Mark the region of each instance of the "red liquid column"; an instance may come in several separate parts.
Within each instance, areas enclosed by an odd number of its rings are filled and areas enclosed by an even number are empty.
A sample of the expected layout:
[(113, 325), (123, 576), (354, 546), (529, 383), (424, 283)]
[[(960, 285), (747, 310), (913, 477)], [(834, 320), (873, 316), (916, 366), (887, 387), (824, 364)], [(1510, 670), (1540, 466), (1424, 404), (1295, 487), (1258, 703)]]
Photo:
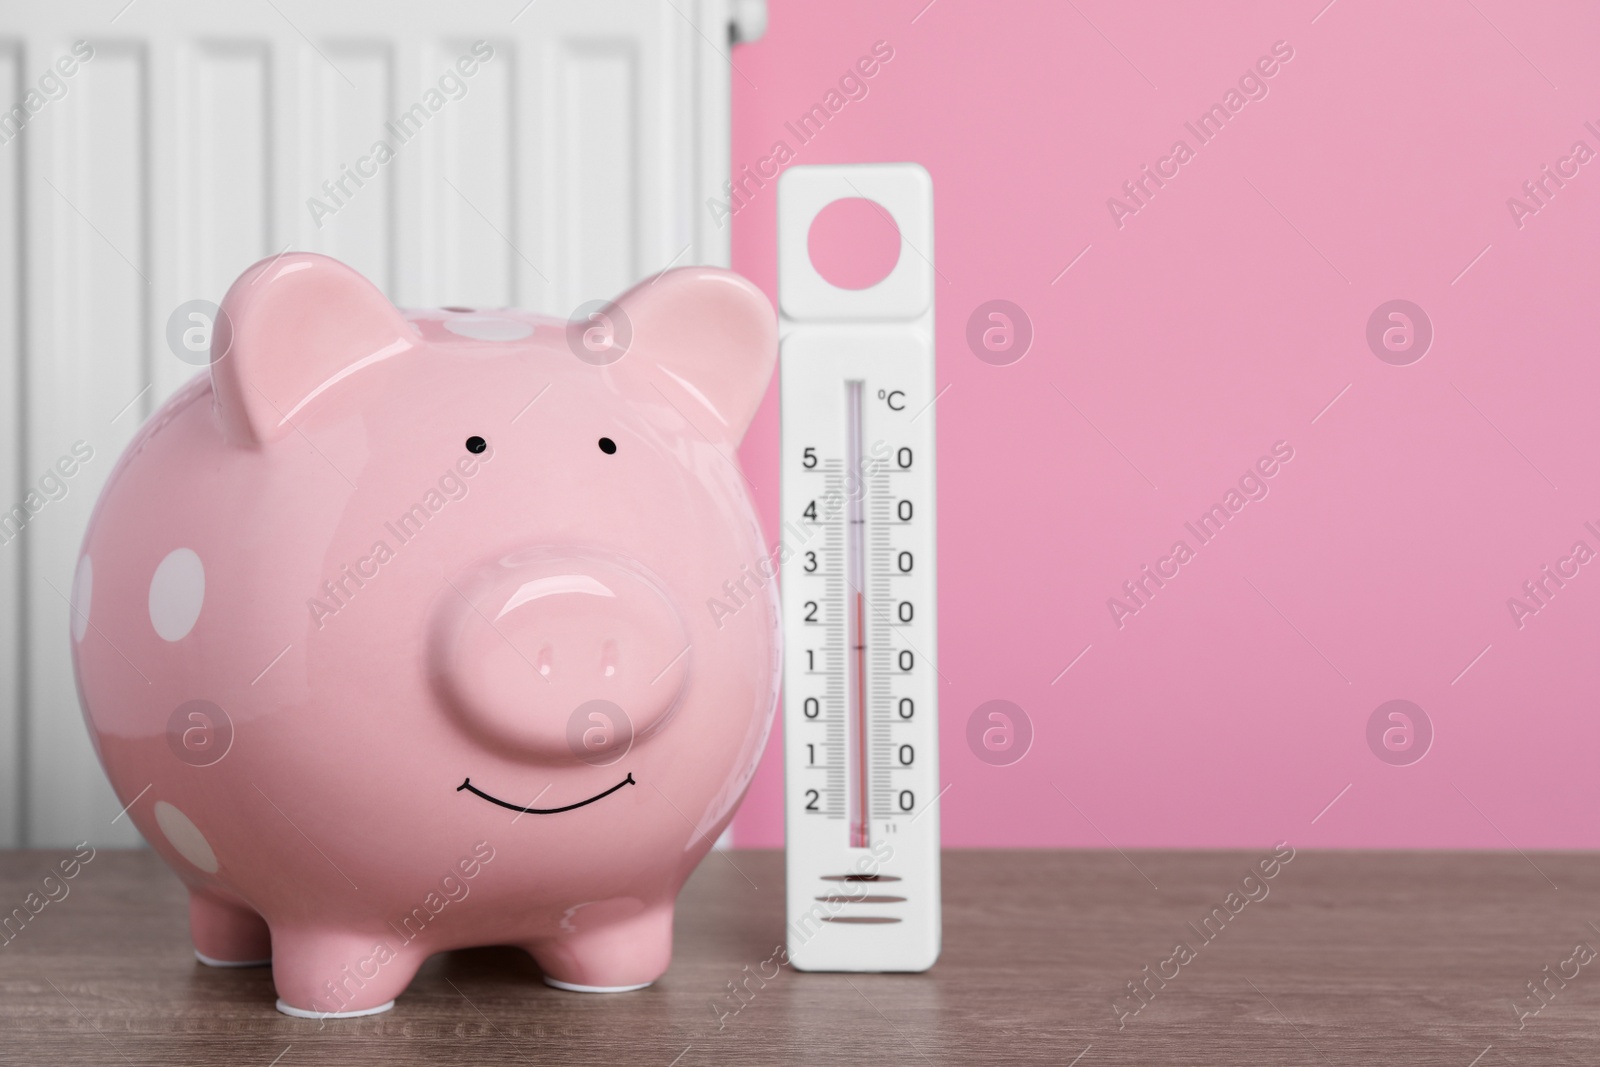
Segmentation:
[(867, 660), (865, 614), (865, 499), (867, 480), (864, 468), (863, 425), (863, 381), (846, 381), (846, 515), (845, 558), (847, 631), (847, 718), (850, 846), (856, 848), (868, 848), (870, 826), (867, 737)]

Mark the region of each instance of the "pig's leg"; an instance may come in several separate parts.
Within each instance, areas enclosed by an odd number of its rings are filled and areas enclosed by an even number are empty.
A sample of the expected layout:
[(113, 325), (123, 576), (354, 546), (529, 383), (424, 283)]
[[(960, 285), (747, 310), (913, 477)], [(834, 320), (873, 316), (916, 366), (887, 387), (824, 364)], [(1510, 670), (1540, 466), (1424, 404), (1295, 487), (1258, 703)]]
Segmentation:
[(273, 926), (273, 979), (278, 994), (277, 1009), (285, 1014), (309, 1018), (343, 1018), (374, 1014), (393, 1008), (395, 998), (404, 991), (427, 956), (427, 951), (414, 942), (402, 943), (392, 930), (384, 928), (371, 932), (295, 926)]
[(664, 973), (670, 962), (672, 946), (673, 902), (669, 901), (635, 915), (535, 942), (526, 946), (544, 973), (544, 982), (555, 987), (580, 992), (627, 992), (649, 985)]
[(197, 958), (204, 964), (215, 967), (241, 967), (262, 966), (271, 963), (271, 943), (268, 925), (255, 911), (242, 904), (223, 900), (208, 894), (190, 891), (190, 915), (191, 937)]

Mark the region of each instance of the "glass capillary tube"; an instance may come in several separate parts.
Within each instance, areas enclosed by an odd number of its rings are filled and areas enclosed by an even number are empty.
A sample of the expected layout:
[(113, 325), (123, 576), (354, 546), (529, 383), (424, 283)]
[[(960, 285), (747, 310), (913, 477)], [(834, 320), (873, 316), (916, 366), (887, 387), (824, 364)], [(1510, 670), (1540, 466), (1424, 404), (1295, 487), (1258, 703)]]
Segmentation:
[(869, 832), (867, 725), (867, 658), (865, 622), (865, 513), (866, 473), (863, 468), (863, 381), (846, 381), (846, 513), (847, 525), (845, 543), (846, 562), (847, 668), (847, 705), (850, 847), (868, 848)]

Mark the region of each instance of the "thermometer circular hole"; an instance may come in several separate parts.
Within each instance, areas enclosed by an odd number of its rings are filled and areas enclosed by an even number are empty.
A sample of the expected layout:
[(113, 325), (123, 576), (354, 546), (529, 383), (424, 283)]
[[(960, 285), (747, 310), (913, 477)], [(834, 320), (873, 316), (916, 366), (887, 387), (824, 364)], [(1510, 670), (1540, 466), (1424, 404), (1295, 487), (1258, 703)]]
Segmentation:
[(900, 261), (902, 240), (899, 228), (888, 211), (872, 200), (860, 197), (848, 197), (834, 200), (822, 208), (813, 219), (808, 234), (808, 252), (813, 267), (824, 280), (840, 289), (857, 290), (868, 289), (886, 279)]

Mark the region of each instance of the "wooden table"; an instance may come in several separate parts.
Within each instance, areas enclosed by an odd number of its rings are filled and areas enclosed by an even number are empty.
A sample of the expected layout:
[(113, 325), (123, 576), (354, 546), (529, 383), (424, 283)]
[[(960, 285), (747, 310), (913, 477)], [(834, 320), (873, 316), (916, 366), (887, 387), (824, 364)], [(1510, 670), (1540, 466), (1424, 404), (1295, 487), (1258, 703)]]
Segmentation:
[[(0, 1062), (23, 1064), (194, 1064), (259, 1067), (311, 1064), (627, 1064), (633, 1067), (716, 1064), (1254, 1064), (1471, 1065), (1600, 1063), (1600, 961), (1570, 963), (1577, 942), (1599, 946), (1600, 856), (1496, 853), (1300, 853), (1271, 880), (1242, 887), (1266, 898), (1242, 905), (1207, 943), (1196, 930), (1266, 853), (953, 851), (946, 856), (944, 954), (932, 972), (920, 975), (777, 974), (734, 1011), (727, 985), (761, 969), (783, 939), (781, 854), (744, 850), (708, 857), (681, 897), (675, 961), (665, 978), (644, 992), (613, 996), (572, 995), (544, 987), (530, 959), (512, 949), (486, 949), (435, 956), (388, 1014), (349, 1021), (300, 1021), (276, 1013), (269, 970), (217, 971), (195, 964), (180, 885), (150, 852), (101, 852), (77, 875), (66, 898), (48, 905), (0, 952)], [(20, 905), (62, 853), (0, 852), (0, 910)], [(1126, 982), (1146, 977), (1145, 966), (1177, 977), (1149, 980), (1150, 1003), (1132, 1015)], [(1536, 1005), (1525, 983), (1547, 978), (1548, 1003), (1520, 1027), (1515, 1004)], [(1189, 962), (1167, 963), (1178, 940), (1192, 947)]]

